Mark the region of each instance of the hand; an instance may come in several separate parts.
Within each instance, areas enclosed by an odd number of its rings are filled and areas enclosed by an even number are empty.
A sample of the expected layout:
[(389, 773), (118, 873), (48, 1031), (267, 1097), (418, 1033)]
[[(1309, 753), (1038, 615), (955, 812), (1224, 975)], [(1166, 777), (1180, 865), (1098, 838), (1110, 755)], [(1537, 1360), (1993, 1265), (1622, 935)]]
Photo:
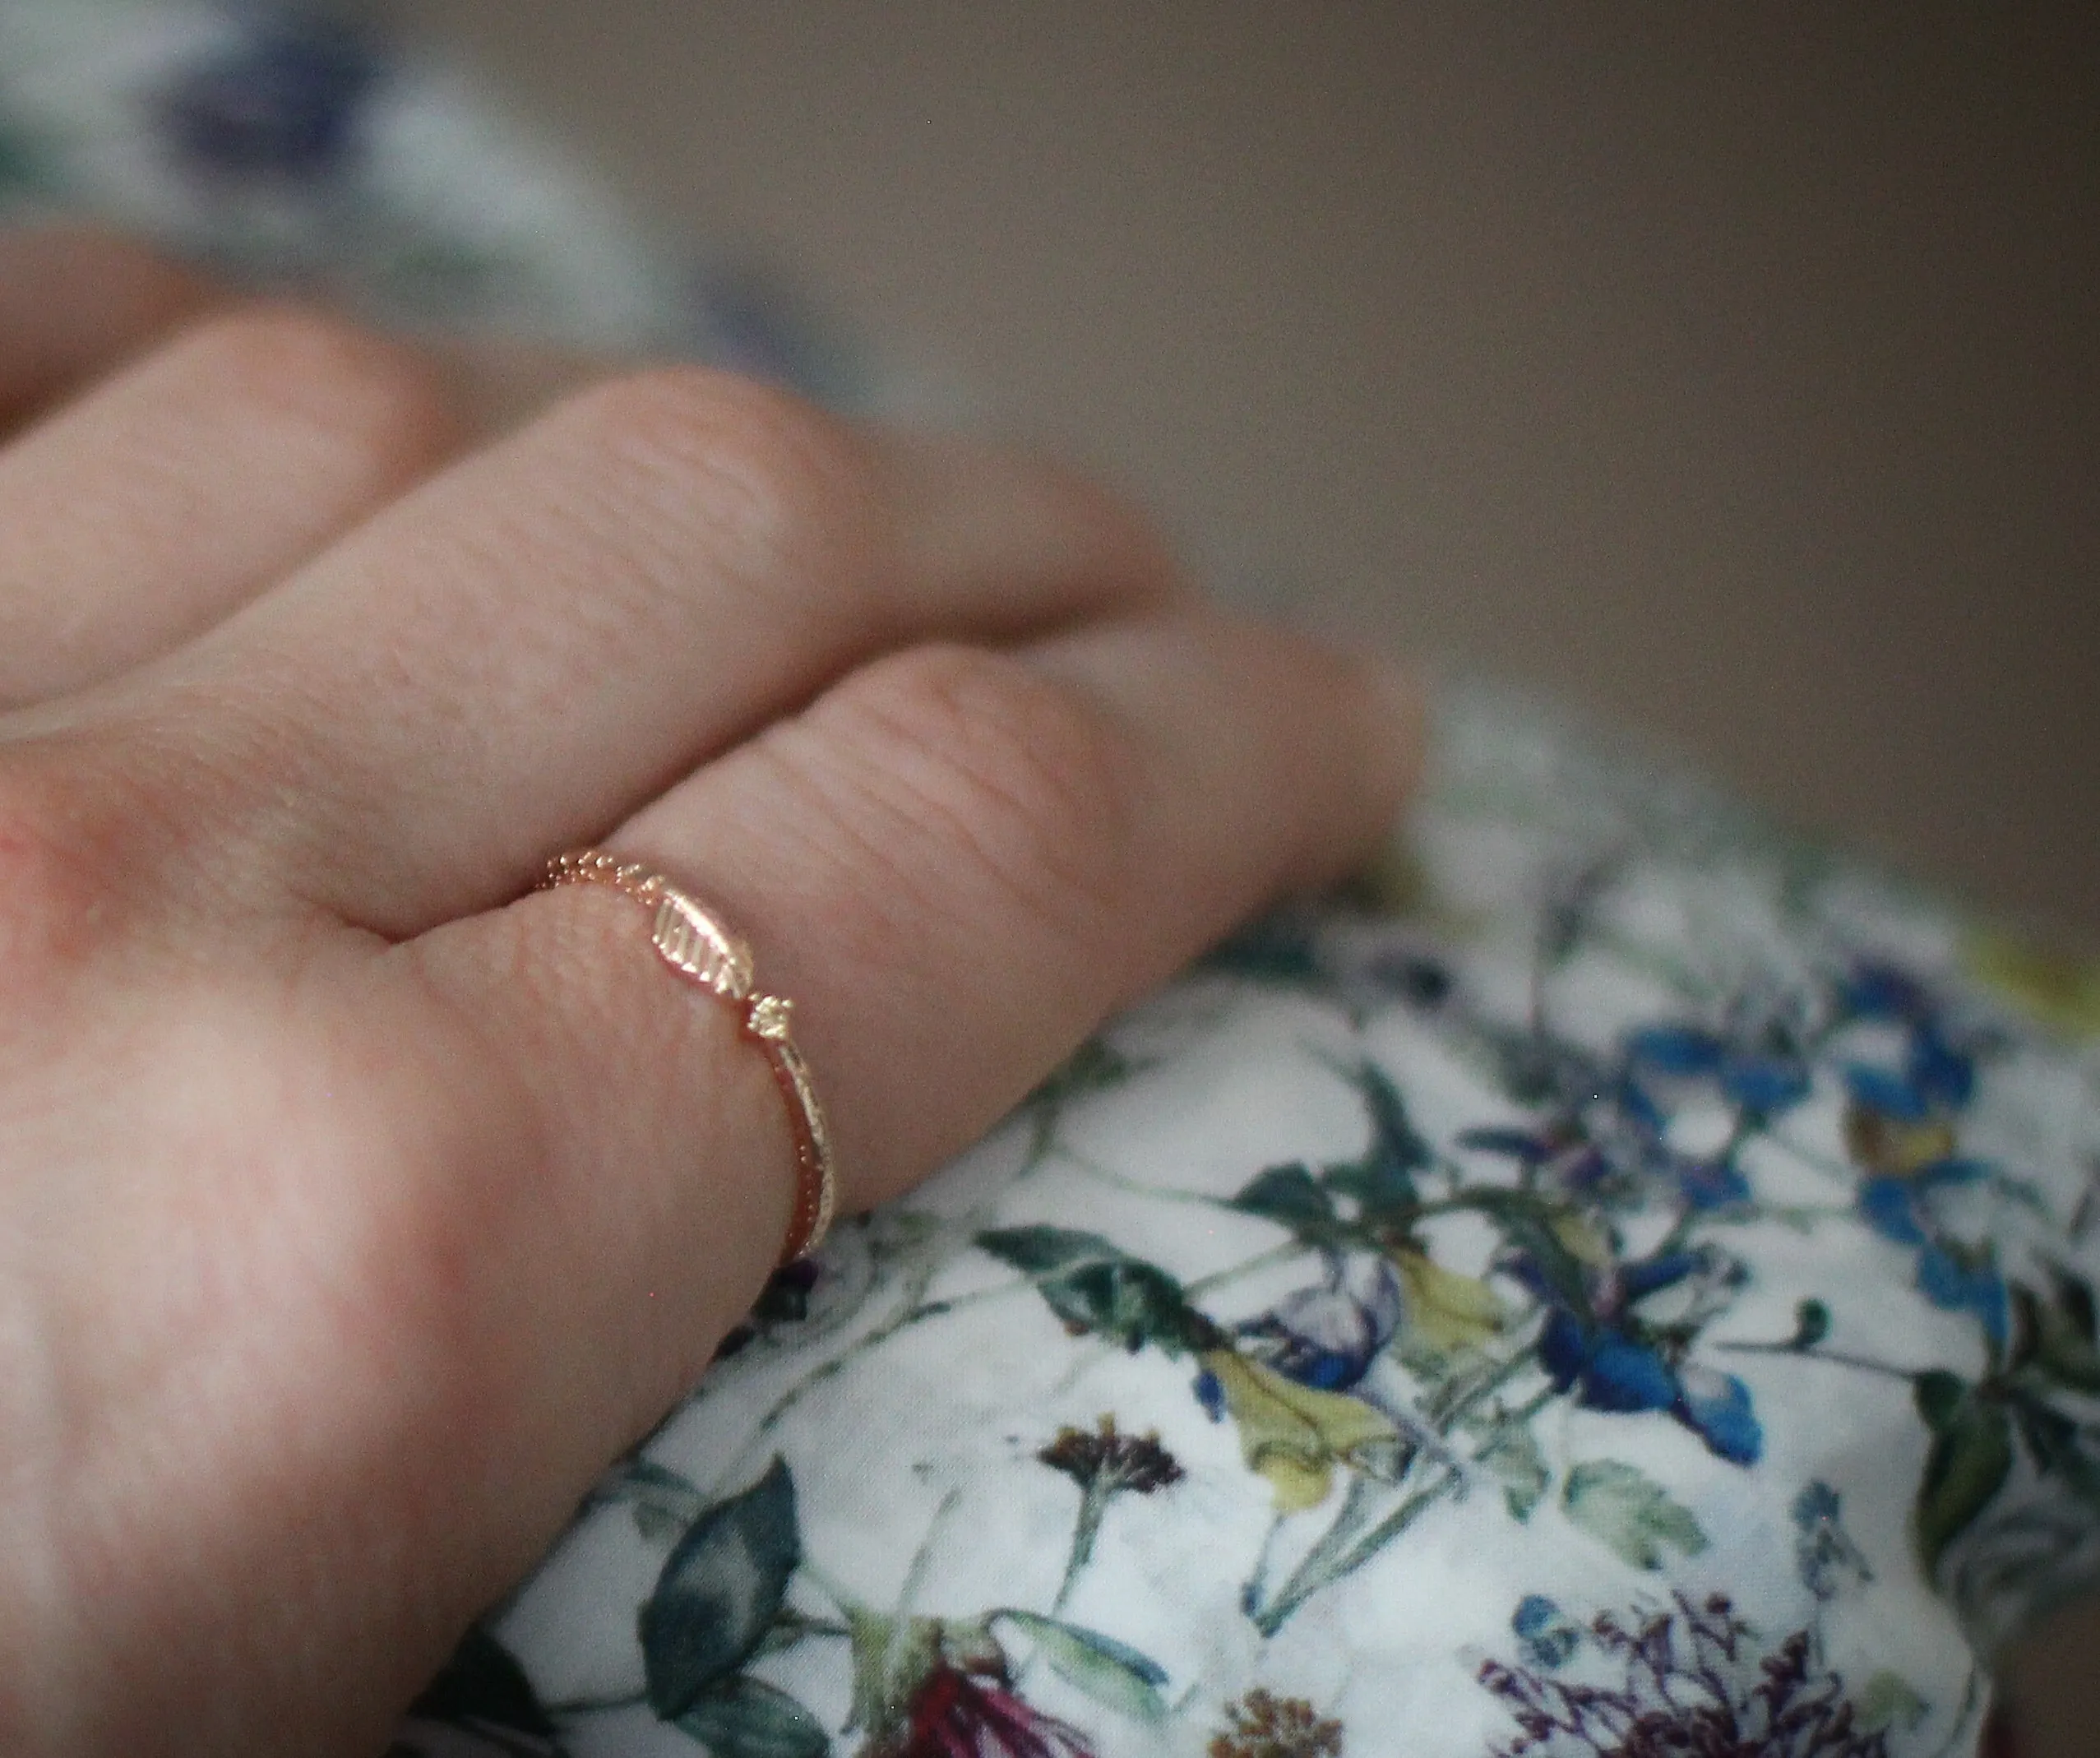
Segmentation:
[(659, 963), (636, 905), (596, 886), (529, 893), (550, 854), (600, 841), (688, 885), (752, 941), (763, 986), (788, 995), (833, 1125), (849, 1207), (894, 1196), (997, 1120), (1094, 1025), (1271, 895), (1337, 875), (1387, 824), (1413, 765), (1413, 722), (1383, 673), (1213, 610), (1185, 592), (1144, 527), (1101, 491), (1018, 458), (847, 425), (779, 392), (692, 368), (635, 372), (585, 389), (500, 437), (473, 431), (474, 374), (313, 312), (234, 303), (139, 254), (87, 238), (0, 239), (0, 404), (25, 420), (0, 446), (0, 1738), (9, 1753), (372, 1751), (470, 1618), (530, 1567), (600, 1469), (688, 1389), (761, 1286), (787, 1228), (794, 1181), (784, 1102), (733, 1011)]

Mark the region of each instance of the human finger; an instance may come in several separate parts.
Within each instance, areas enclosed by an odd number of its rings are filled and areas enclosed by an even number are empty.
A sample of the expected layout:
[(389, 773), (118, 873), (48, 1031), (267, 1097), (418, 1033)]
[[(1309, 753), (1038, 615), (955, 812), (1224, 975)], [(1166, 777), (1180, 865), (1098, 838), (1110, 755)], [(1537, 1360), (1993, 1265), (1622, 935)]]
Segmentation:
[(364, 525), (280, 588), (149, 673), (99, 712), (151, 715), (159, 737), (180, 736), (169, 703), (206, 703), (191, 734), (218, 751), (244, 740), (249, 788), (233, 805), (251, 820), (224, 832), (247, 841), (266, 881), (395, 939), (513, 896), (544, 851), (618, 820), (705, 759), (884, 648), (946, 634), (1003, 637), (1168, 589), (1173, 571), (1141, 525), (1111, 497), (1062, 474), (955, 442), (878, 434), (835, 419), (787, 395), (721, 374), (682, 368), (628, 378), (585, 392), (510, 439), (468, 458)]
[(16, 426), (146, 348), (224, 296), (203, 276), (144, 247), (90, 227), (52, 225), (0, 230), (0, 433)]
[(0, 521), (7, 571), (0, 588), (0, 707), (49, 699), (130, 669), (215, 622), (452, 453), (465, 436), (457, 399), (442, 369), (414, 349), (317, 311), (258, 305), (214, 317), (94, 387), (0, 451)]
[(860, 1205), (891, 1195), (970, 1140), (1027, 1092), (1109, 1011), (1152, 988), (1265, 901), (1339, 877), (1388, 830), (1419, 760), (1421, 733), (1413, 687), (1389, 669), (1199, 604), (1076, 627), (1006, 655), (954, 644), (906, 650), (863, 669), (812, 707), (687, 781), (613, 835), (618, 847), (687, 876), (765, 951), (764, 985), (795, 997), (798, 1039), (823, 1076), (849, 1196)]
[[(671, 792), (611, 837), (616, 849), (691, 886), (752, 938), (761, 984), (794, 997), (796, 1025), (831, 1116), (849, 1205), (872, 1202), (929, 1169), (1040, 1080), (1106, 1011), (1155, 981), (1264, 898), (1344, 869), (1383, 830), (1418, 758), (1413, 710), (1376, 674), (1283, 636), (1205, 615), (1173, 615), (1089, 629), (1008, 656), (947, 645), (883, 658)], [(728, 1004), (668, 973), (649, 945), (649, 916), (609, 889), (574, 886), (439, 929), (381, 955), (374, 992), (414, 995), (461, 1042), (449, 1159), (418, 1171), (411, 1247), (386, 1251), (393, 1315), (443, 1312), (445, 1383), (473, 1389), (471, 1423), (414, 1401), (421, 1427), (383, 1465), (463, 1565), (456, 1575), (419, 1578), (421, 1627), (454, 1631), (528, 1564), (612, 1453), (646, 1431), (700, 1374), (721, 1334), (756, 1296), (786, 1228), (793, 1188), (791, 1122), (767, 1063)], [(386, 1359), (429, 1346), (398, 1340)]]
[[(812, 705), (673, 789), (608, 839), (617, 853), (692, 887), (756, 947), (759, 988), (793, 997), (794, 1029), (828, 1110), (847, 1207), (890, 1196), (973, 1138), (1041, 1080), (1104, 1015), (1161, 979), (1266, 899), (1334, 877), (1364, 854), (1389, 824), (1419, 756), (1414, 711), (1379, 670), (1210, 612), (1179, 612), (1090, 627), (1006, 655), (952, 645), (910, 649), (861, 668)], [(656, 1362), (655, 1376), (623, 1386), (641, 1404), (595, 1412), (607, 1434), (646, 1424), (702, 1361), (724, 1300), (750, 1294), (787, 1228), (793, 1115), (729, 1005), (669, 974), (649, 947), (649, 915), (610, 891), (579, 886), (440, 928), (386, 955), (442, 999), (528, 1099), (521, 1127), (545, 1154), (535, 1199), (608, 1330), (534, 1338), (567, 1399), (595, 1395), (591, 1358)], [(705, 1263), (742, 1279), (726, 1293), (682, 1268)]]

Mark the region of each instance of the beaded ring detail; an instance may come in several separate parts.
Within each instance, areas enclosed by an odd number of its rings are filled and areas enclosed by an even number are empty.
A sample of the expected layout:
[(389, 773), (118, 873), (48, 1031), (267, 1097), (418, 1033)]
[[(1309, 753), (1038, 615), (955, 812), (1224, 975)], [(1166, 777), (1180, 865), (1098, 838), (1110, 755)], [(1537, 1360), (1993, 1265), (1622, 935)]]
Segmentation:
[(599, 884), (617, 891), (654, 910), (651, 941), (665, 964), (742, 1009), (743, 1032), (764, 1048), (785, 1103), (794, 1142), (797, 1175), (794, 1207), (779, 1262), (784, 1266), (816, 1250), (830, 1229), (836, 1203), (836, 1181), (828, 1124), (806, 1062), (790, 1037), (791, 1003), (787, 998), (755, 992), (752, 950), (701, 903), (659, 873), (593, 848), (554, 857), (535, 889), (544, 891), (576, 884)]

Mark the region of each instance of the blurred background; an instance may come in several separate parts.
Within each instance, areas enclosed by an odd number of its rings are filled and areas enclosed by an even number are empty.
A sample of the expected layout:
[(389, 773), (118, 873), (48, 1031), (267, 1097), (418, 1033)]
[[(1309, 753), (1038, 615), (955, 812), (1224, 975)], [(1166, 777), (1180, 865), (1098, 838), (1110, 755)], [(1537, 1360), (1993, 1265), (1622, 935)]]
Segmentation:
[(1141, 495), (1206, 573), (1237, 593), (1444, 663), (1515, 678), (1674, 743), (1783, 817), (1865, 846), (1981, 904), (2092, 946), (2100, 932), (2100, 7), (1274, 5), (1273, 0), (1069, 0), (1031, 8), (946, 0), (400, 0), (358, 9), (488, 70), (613, 178), (646, 217), (775, 263), (885, 349), (973, 394), (992, 423), (1089, 460)]

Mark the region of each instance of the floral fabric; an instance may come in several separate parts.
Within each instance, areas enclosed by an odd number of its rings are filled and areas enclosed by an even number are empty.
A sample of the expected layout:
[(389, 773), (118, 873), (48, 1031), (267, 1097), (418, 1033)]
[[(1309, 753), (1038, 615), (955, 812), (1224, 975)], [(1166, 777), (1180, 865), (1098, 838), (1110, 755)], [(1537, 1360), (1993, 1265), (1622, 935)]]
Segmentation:
[[(1640, 754), (1608, 753), (1516, 700), (1473, 690), (1445, 699), (1433, 781), (1388, 861), (1352, 895), (1261, 922), (1099, 1035), (983, 1144), (906, 1200), (844, 1227), (820, 1258), (782, 1272), (691, 1399), (604, 1478), (537, 1575), (471, 1634), (400, 1733), (400, 1752), (894, 1758), (1339, 1758), (1695, 1754), (1855, 1758), (1974, 1751), (1988, 1691), (1979, 1656), (2100, 1563), (2100, 986), (1818, 849), (1787, 839)], [(77, 7), (0, 9), (0, 173), (41, 203), (76, 198), (212, 254), (444, 316), (721, 349), (714, 306), (541, 160), (353, 35), (259, 16)], [(845, 381), (770, 315), (747, 317), (771, 368), (820, 390)]]
[(1564, 728), (1479, 693), (1446, 702), (1440, 771), (1376, 896), (1272, 918), (1099, 1034), (998, 1132), (923, 1191), (846, 1228), (819, 1260), (784, 1274), (690, 1402), (603, 1483), (539, 1575), (489, 1622), (446, 1687), (520, 1706), (506, 1727), (568, 1751), (925, 1754), (1740, 1753), (1785, 1758), (1973, 1751), (1987, 1691), (1976, 1654), (2091, 1571), (2100, 1534), (2100, 1356), (2094, 1318), (2100, 1057), (2034, 1021), (2005, 954), (1925, 900), (1766, 831), (1695, 787), (1587, 755)]
[(665, 250), (631, 223), (604, 188), (485, 104), (469, 76), (425, 58), (399, 56), (371, 35), (312, 10), (204, 0), (0, 0), (0, 215), (82, 210), (254, 280), (328, 297), (396, 325), (471, 328), (613, 353), (681, 354), (780, 379), (836, 405), (893, 404), (913, 387), (886, 377), (752, 267), (715, 253)]

